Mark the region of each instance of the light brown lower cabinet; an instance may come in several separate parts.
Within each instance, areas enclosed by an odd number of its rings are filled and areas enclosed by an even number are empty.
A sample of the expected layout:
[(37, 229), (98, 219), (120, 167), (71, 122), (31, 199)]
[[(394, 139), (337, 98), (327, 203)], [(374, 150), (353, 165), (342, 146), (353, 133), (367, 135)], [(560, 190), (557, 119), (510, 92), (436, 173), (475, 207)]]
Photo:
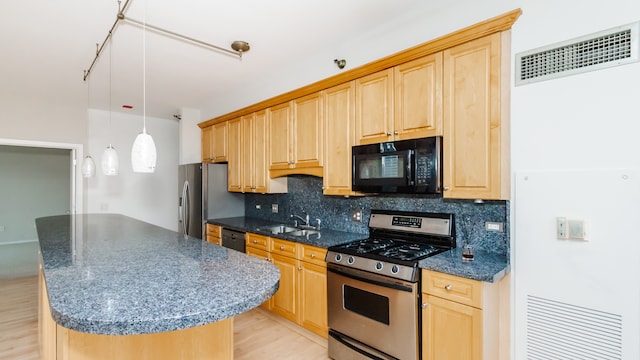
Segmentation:
[(222, 241), (221, 236), (222, 227), (212, 224), (206, 224), (206, 241), (212, 243), (219, 245), (222, 245)]
[(57, 324), (53, 319), (50, 312), (49, 303), (42, 267), (40, 265), (39, 278), (39, 297), (38, 306), (39, 324), (40, 356), (41, 360), (110, 360), (114, 359), (125, 360), (185, 360), (189, 359), (216, 360), (233, 360), (233, 317), (228, 319), (197, 327), (174, 331), (150, 334), (130, 335), (108, 335), (84, 333), (65, 328)]
[(270, 300), (261, 306), (325, 338), (328, 336), (327, 303), (325, 249), (251, 233), (246, 233), (246, 254), (264, 259), (271, 262), (280, 269), (280, 278), (279, 289)]
[(422, 269), (422, 360), (434, 360), (438, 359), (457, 360), (489, 360), (500, 359), (499, 303), (499, 284), (479, 281)]

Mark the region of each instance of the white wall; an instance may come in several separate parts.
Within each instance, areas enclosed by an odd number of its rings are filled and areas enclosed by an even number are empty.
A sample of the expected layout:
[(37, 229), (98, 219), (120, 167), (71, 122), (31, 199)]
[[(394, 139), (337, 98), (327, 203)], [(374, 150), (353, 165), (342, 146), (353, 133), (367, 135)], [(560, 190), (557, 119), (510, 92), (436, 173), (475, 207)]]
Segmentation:
[(201, 130), (198, 126), (198, 123), (202, 122), (200, 110), (187, 108), (182, 108), (180, 111), (181, 118), (179, 122), (179, 141), (180, 145), (179, 164), (198, 163), (202, 161), (201, 148)]
[[(93, 156), (97, 166), (96, 177), (86, 179), (88, 200), (86, 208), (89, 213), (119, 213), (161, 226), (173, 230), (177, 230), (178, 154), (178, 122), (172, 119), (147, 118), (146, 124), (147, 132), (153, 137), (157, 150), (157, 163), (155, 172), (150, 174), (134, 173), (131, 167), (131, 148), (135, 138), (142, 131), (142, 117), (120, 113), (112, 113), (109, 121), (109, 112), (92, 109), (89, 113), (89, 132), (88, 136), (89, 146), (87, 153)], [(102, 173), (101, 166), (102, 153), (110, 142), (118, 152), (120, 167), (118, 176), (107, 176)]]

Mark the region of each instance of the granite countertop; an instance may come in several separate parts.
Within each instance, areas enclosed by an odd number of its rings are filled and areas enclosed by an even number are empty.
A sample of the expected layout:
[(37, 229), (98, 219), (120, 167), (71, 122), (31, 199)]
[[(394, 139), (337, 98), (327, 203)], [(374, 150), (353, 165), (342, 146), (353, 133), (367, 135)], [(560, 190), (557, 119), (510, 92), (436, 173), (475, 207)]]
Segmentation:
[(279, 285), (279, 270), (272, 264), (236, 251), (212, 244), (125, 216), (112, 214), (86, 214), (74, 216), (66, 215), (40, 218), (36, 220), (44, 273), (52, 317), (63, 327), (87, 333), (125, 335), (165, 332), (203, 325), (225, 319), (247, 311), (263, 303), (275, 293)]
[[(511, 270), (506, 256), (499, 254), (480, 250), (476, 250), (475, 260), (470, 262), (461, 262), (461, 248), (457, 248), (422, 260), (417, 265), (421, 268), (449, 274), (471, 279), (489, 282), (497, 282)], [(291, 236), (286, 234), (273, 234), (260, 228), (283, 223), (248, 217), (233, 217), (229, 218), (208, 219), (208, 223), (215, 224), (233, 230), (260, 234), (324, 248), (366, 238), (369, 235), (345, 232), (327, 229), (321, 229), (321, 236), (313, 235), (306, 237)]]
[(254, 233), (287, 240), (295, 242), (314, 246), (322, 248), (327, 248), (331, 246), (347, 243), (353, 241), (367, 238), (368, 234), (363, 234), (353, 233), (321, 228), (319, 233), (306, 236), (295, 236), (285, 233), (279, 234), (275, 234), (263, 228), (270, 226), (284, 224), (283, 222), (275, 222), (256, 218), (246, 217), (233, 217), (229, 218), (208, 219), (207, 223), (218, 225), (231, 230)]
[(455, 249), (424, 259), (419, 262), (419, 267), (424, 269), (437, 271), (466, 278), (488, 282), (496, 282), (503, 278), (510, 270), (506, 255), (479, 250), (475, 250), (475, 256), (473, 261), (462, 261), (462, 248), (455, 248)]

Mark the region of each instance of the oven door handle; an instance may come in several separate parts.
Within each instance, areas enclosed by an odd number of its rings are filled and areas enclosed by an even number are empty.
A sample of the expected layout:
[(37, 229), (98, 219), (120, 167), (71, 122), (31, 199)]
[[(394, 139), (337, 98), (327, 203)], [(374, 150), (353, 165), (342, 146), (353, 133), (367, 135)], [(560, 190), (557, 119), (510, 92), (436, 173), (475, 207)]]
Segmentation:
[(353, 279), (380, 286), (397, 290), (409, 292), (413, 292), (413, 288), (404, 284), (392, 281), (388, 281), (383, 279), (377, 279), (371, 278), (376, 275), (369, 277), (363, 272), (364, 276), (360, 276), (354, 270), (348, 269), (338, 269), (328, 264), (327, 270), (334, 273)]
[(392, 359), (398, 360), (397, 358), (388, 356), (386, 353), (384, 358), (377, 356), (367, 351), (362, 349), (355, 344), (350, 341), (349, 342), (350, 338), (330, 329), (329, 332), (329, 336), (348, 348), (352, 350), (373, 360), (394, 360)]

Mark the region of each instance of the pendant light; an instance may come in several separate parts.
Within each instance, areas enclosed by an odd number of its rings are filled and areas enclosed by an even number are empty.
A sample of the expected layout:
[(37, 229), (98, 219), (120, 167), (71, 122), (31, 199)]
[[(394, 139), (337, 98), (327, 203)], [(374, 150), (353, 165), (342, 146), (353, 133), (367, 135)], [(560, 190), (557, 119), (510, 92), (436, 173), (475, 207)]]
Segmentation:
[(156, 147), (153, 139), (146, 131), (146, 0), (145, 2), (145, 9), (143, 21), (143, 128), (141, 133), (136, 138), (132, 147), (131, 154), (132, 167), (134, 172), (145, 173), (152, 173), (155, 171), (156, 161)]
[[(119, 162), (118, 155), (114, 147), (110, 143), (104, 151), (102, 157), (102, 161), (101, 165), (103, 173), (108, 176), (113, 176), (118, 175), (119, 166)], [(112, 37), (109, 43), (109, 118), (108, 135), (111, 139), (111, 134), (112, 100), (112, 87), (111, 83), (112, 73), (112, 45), (113, 39)]]
[(86, 156), (83, 160), (81, 167), (81, 172), (83, 177), (86, 178), (94, 177), (96, 169), (94, 159), (90, 156)]

